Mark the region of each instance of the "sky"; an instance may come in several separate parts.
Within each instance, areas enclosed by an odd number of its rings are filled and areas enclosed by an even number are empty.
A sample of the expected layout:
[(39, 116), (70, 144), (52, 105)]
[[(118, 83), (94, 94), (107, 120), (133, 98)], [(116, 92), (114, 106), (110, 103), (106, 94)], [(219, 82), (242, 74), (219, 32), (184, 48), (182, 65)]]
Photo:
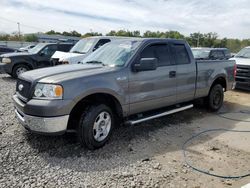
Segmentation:
[(130, 30), (140, 30), (142, 33), (148, 30), (155, 31), (163, 31), (176, 30), (186, 35), (195, 32), (207, 33), (208, 32), (214, 32), (218, 33), (220, 38), (226, 37), (231, 38), (250, 38), (250, 0), (44, 0), (40, 1), (34, 0), (0, 0), (0, 32), (10, 33), (17, 31), (17, 22), (20, 22), (21, 33), (45, 32), (50, 30), (63, 31), (70, 31), (75, 30), (81, 33), (93, 31), (100, 32), (105, 34), (111, 30), (117, 30), (121, 29)]

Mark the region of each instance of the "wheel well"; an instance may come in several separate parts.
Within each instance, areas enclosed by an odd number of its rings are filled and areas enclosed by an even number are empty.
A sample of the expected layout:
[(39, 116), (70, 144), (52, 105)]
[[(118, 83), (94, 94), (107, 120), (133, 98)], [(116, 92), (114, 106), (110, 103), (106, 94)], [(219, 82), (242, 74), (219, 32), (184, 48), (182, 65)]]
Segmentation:
[(25, 62), (22, 62), (15, 64), (12, 69), (13, 72), (13, 69), (17, 66), (21, 65), (25, 65), (29, 67), (31, 71), (33, 68), (30, 64), (29, 64)]
[(211, 87), (211, 88), (215, 85), (219, 84), (223, 87), (226, 92), (227, 88), (227, 86), (226, 79), (224, 77), (220, 77), (216, 79), (213, 83)]
[(97, 104), (104, 104), (110, 107), (113, 112), (115, 115), (115, 119), (117, 120), (123, 117), (123, 113), (121, 105), (117, 99), (113, 96), (109, 94), (103, 93), (95, 93), (97, 94), (92, 94), (84, 98), (77, 103), (71, 111), (68, 124), (68, 128), (66, 129), (75, 129), (79, 123), (80, 117), (87, 106)]

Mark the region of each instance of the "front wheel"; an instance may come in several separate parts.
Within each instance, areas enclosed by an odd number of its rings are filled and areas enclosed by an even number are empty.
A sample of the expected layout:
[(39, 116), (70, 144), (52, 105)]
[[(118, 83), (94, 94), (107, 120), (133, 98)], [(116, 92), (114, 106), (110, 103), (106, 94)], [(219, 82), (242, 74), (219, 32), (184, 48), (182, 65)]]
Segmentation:
[(86, 109), (81, 116), (78, 129), (78, 136), (81, 144), (92, 150), (104, 146), (110, 137), (114, 126), (114, 119), (112, 111), (109, 107), (103, 104), (99, 104), (101, 105), (93, 105), (86, 108)]
[(207, 102), (208, 108), (212, 111), (218, 111), (221, 107), (223, 105), (224, 95), (223, 87), (219, 84), (215, 85), (211, 88), (211, 89), (207, 98)]
[(31, 69), (27, 66), (23, 64), (19, 64), (21, 65), (17, 65), (13, 68), (12, 73), (13, 74), (11, 74), (13, 78), (17, 78), (20, 74), (25, 72)]

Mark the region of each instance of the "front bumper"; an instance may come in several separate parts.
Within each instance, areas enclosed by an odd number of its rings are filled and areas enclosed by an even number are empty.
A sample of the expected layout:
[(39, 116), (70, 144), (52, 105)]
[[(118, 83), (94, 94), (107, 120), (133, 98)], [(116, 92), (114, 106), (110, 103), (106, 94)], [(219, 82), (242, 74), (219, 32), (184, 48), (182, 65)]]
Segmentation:
[(250, 82), (237, 82), (236, 80), (235, 87), (237, 89), (241, 89), (250, 91)]
[(5, 73), (6, 72), (4, 67), (7, 65), (3, 63), (0, 63), (0, 73)]
[(15, 111), (16, 116), (19, 121), (24, 127), (32, 132), (34, 132), (42, 134), (62, 134), (66, 131), (67, 127), (68, 119), (69, 119), (69, 115), (60, 116), (56, 117), (40, 117), (27, 115), (20, 111), (16, 108)]

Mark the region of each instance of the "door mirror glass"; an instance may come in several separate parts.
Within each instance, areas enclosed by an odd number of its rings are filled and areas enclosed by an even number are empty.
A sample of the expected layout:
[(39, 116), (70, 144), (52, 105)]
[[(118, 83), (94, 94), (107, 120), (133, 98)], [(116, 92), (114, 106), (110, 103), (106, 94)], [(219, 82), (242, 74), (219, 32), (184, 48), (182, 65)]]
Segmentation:
[(134, 64), (133, 67), (133, 69), (135, 72), (144, 71), (156, 70), (156, 69), (158, 65), (158, 60), (155, 58), (141, 58), (139, 62)]

